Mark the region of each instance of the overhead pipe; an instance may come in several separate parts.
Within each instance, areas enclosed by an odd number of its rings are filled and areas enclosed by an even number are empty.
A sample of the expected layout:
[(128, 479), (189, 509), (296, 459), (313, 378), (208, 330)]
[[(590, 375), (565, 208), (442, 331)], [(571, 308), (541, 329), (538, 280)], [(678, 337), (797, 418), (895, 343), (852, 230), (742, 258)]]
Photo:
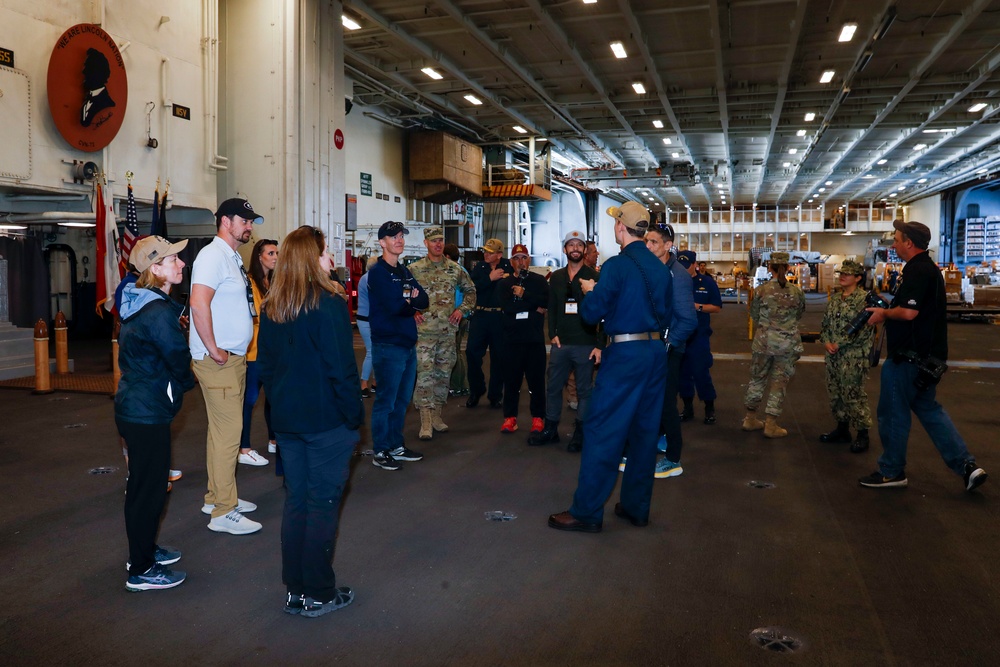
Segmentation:
[(218, 12), (217, 0), (202, 0), (203, 50), (203, 87), (206, 146), (208, 150), (208, 168), (217, 171), (227, 171), (228, 157), (219, 155), (218, 126), (218, 38), (217, 30)]
[(8, 214), (2, 217), (3, 223), (18, 224), (55, 224), (59, 222), (96, 222), (96, 214), (93, 212), (70, 212), (48, 211), (47, 212), (20, 214)]

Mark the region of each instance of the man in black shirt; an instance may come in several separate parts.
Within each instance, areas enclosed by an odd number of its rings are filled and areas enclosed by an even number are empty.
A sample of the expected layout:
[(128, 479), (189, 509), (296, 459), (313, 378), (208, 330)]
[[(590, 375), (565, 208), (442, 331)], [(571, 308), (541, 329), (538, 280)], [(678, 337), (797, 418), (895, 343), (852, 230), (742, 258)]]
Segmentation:
[(986, 481), (987, 473), (977, 466), (948, 414), (935, 398), (935, 386), (941, 375), (935, 373), (947, 360), (946, 296), (941, 272), (926, 252), (931, 238), (930, 230), (922, 223), (896, 221), (893, 249), (905, 263), (901, 282), (888, 309), (868, 308), (871, 315), (869, 326), (885, 322), (888, 343), (887, 356), (882, 368), (880, 394), (877, 412), (879, 433), (883, 448), (876, 471), (858, 481), (863, 486), (877, 488), (906, 486), (905, 463), (912, 411), (918, 418), (947, 465), (964, 479), (966, 490), (971, 491)]
[(543, 419), (545, 412), (545, 394), (544, 377), (545, 365), (544, 320), (549, 298), (549, 287), (544, 277), (528, 270), (530, 260), (526, 246), (517, 243), (512, 250), (511, 262), (513, 269), (512, 275), (500, 281), (497, 287), (499, 301), (503, 316), (504, 354), (503, 368), (504, 388), (503, 410), (504, 420), (501, 431), (507, 434), (516, 431), (520, 388), (525, 378), (531, 395), (530, 408), (532, 419), (531, 433), (540, 433), (543, 429)]
[[(503, 329), (498, 286), (500, 281), (512, 273), (511, 263), (503, 257), (505, 244), (498, 239), (491, 238), (483, 245), (484, 260), (474, 266), (471, 275), (477, 293), (477, 304), (471, 318), (466, 354), (470, 395), (465, 406), (471, 408), (477, 406), (483, 394), (487, 394), (491, 407), (498, 408), (502, 406), (503, 384), (502, 362), (503, 356)], [(490, 375), (488, 392), (482, 367), (487, 348), (490, 354)]]
[(586, 247), (584, 237), (579, 231), (570, 231), (564, 239), (564, 250), (567, 256), (567, 266), (552, 273), (549, 280), (548, 326), (551, 345), (547, 375), (547, 388), (544, 430), (530, 438), (528, 444), (535, 446), (559, 441), (558, 428), (562, 410), (563, 388), (571, 371), (575, 373), (578, 409), (574, 432), (566, 451), (581, 452), (583, 438), (582, 422), (585, 418), (591, 392), (594, 364), (600, 362), (601, 351), (598, 340), (597, 327), (584, 323), (579, 314), (579, 306), (583, 299), (579, 279), (597, 280), (599, 275), (594, 269), (582, 263)]

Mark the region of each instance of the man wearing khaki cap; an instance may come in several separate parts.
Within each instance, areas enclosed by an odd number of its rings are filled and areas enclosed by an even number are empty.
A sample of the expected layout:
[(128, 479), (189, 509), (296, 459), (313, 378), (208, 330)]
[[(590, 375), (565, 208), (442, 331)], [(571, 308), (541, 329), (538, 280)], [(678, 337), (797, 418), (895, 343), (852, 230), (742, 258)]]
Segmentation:
[[(464, 269), (444, 255), (444, 234), (440, 227), (424, 228), (424, 243), (427, 249), (427, 255), (409, 266), (410, 271), (426, 292), (429, 300), (429, 307), (416, 315), (418, 338), (416, 347), (417, 365), (413, 402), (420, 415), (419, 439), (430, 440), (434, 431), (442, 432), (449, 430), (440, 413), (447, 400), (451, 371), (456, 359), (455, 336), (463, 317), (472, 311), (476, 303), (476, 291), (471, 279)], [(463, 295), (462, 304), (456, 307), (456, 290), (460, 290)]]
[[(502, 362), (504, 341), (502, 316), (498, 285), (499, 281), (513, 273), (510, 262), (504, 256), (504, 243), (498, 239), (492, 238), (485, 242), (481, 249), (484, 254), (484, 261), (477, 263), (470, 274), (477, 293), (476, 307), (471, 318), (469, 337), (466, 350), (470, 395), (465, 406), (472, 408), (477, 406), (481, 397), (486, 394), (492, 408), (502, 408), (503, 388)], [(483, 360), (488, 347), (490, 355), (490, 375), (488, 391), (482, 368)]]

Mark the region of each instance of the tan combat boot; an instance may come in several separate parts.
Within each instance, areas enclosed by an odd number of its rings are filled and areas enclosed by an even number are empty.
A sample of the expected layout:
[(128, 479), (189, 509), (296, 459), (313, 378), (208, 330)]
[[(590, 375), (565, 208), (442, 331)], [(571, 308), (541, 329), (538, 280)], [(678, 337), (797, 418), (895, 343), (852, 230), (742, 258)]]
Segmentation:
[(787, 436), (788, 434), (787, 430), (779, 426), (776, 421), (777, 417), (767, 414), (764, 426), (764, 436), (768, 438), (781, 438)]
[(433, 430), (440, 432), (445, 432), (449, 430), (449, 426), (444, 422), (441, 415), (442, 411), (442, 406), (435, 406), (431, 411), (431, 421)]
[(748, 410), (742, 424), (742, 430), (747, 431), (754, 431), (764, 429), (765, 425), (757, 417), (755, 411), (751, 410)]
[(420, 420), (420, 428), (418, 436), (420, 440), (430, 440), (432, 437), (432, 412), (430, 408), (419, 408)]

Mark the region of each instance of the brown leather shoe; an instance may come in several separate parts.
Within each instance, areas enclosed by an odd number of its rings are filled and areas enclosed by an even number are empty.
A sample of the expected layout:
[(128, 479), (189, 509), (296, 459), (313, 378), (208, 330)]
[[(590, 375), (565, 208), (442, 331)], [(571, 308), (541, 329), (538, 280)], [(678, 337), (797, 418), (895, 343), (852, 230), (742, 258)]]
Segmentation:
[(644, 527), (648, 525), (648, 519), (638, 519), (626, 511), (619, 501), (614, 508), (614, 513), (618, 516), (629, 521), (633, 526), (640, 527)]
[(587, 523), (578, 520), (567, 511), (561, 513), (550, 515), (548, 522), (548, 526), (559, 530), (596, 533), (601, 532), (602, 528), (602, 524), (598, 523)]

